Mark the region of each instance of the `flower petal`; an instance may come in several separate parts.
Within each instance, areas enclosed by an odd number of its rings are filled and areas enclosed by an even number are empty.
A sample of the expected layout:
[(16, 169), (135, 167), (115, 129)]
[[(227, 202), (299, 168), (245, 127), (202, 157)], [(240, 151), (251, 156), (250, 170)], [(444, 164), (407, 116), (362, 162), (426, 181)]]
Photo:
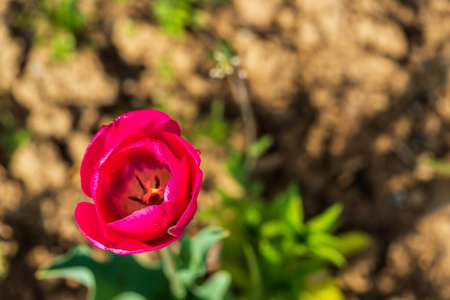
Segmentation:
[(148, 136), (159, 139), (162, 132), (170, 132), (176, 135), (180, 135), (180, 129), (177, 123), (166, 114), (162, 112), (153, 110), (144, 110), (140, 111), (135, 111), (124, 114), (120, 116), (109, 125), (102, 127), (93, 138), (86, 151), (82, 162), (80, 168), (81, 183), (82, 189), (87, 196), (91, 197), (90, 186), (92, 176), (95, 168), (100, 160), (105, 154), (113, 149), (126, 138), (135, 133), (142, 132)]
[(160, 238), (150, 241), (144, 242), (131, 239), (127, 239), (117, 243), (111, 242), (104, 237), (98, 223), (96, 210), (94, 204), (85, 202), (82, 202), (77, 205), (75, 212), (75, 218), (78, 226), (83, 234), (93, 245), (102, 250), (108, 250), (108, 249), (117, 254), (132, 254), (151, 251), (160, 249), (181, 238), (167, 234)]
[(200, 167), (201, 160), (199, 155), (196, 149), (188, 142), (184, 139), (178, 135), (174, 134), (170, 132), (163, 132), (162, 135), (166, 142), (169, 148), (172, 149), (173, 153), (181, 160), (183, 156), (186, 152), (187, 151), (194, 160), (198, 168), (199, 165)]
[(165, 235), (167, 232), (168, 225), (171, 220), (171, 216), (166, 210), (165, 206), (161, 205), (151, 205), (137, 211), (132, 214), (122, 219), (108, 224), (109, 227), (122, 232), (128, 237), (139, 240), (150, 240), (159, 238)]
[[(112, 206), (110, 202), (113, 197), (111, 194), (111, 189), (107, 185), (106, 181), (100, 176), (94, 174), (94, 177), (98, 178), (98, 182), (95, 182), (96, 189), (93, 195), (95, 195), (94, 199), (95, 199), (97, 217), (99, 226), (102, 233), (106, 239), (112, 242), (122, 242), (125, 238), (121, 233), (112, 228), (107, 225), (112, 220), (116, 220), (118, 217), (115, 212), (111, 208)], [(97, 170), (96, 174), (100, 173)]]
[(181, 236), (185, 228), (189, 223), (192, 219), (197, 209), (197, 198), (202, 184), (203, 172), (198, 168), (197, 175), (195, 181), (195, 185), (193, 194), (189, 203), (186, 209), (175, 226), (169, 230), (169, 233), (177, 236)]
[(166, 186), (163, 205), (167, 207), (172, 216), (173, 225), (177, 222), (185, 210), (191, 198), (189, 168), (186, 156), (184, 156), (177, 171), (173, 175)]
[(75, 219), (78, 226), (85, 237), (90, 241), (98, 248), (104, 250), (108, 249), (108, 246), (111, 242), (106, 239), (101, 230), (98, 221), (96, 208), (94, 204), (85, 202), (80, 202), (77, 206), (75, 210)]
[(143, 242), (135, 240), (128, 240), (115, 244), (109, 248), (113, 253), (121, 255), (130, 254), (134, 254), (151, 251), (157, 250), (165, 247), (173, 242), (179, 240), (181, 236), (173, 236), (167, 233), (166, 235), (158, 239)]
[(118, 170), (123, 168), (128, 165), (145, 163), (144, 164), (159, 166), (167, 165), (172, 172), (178, 168), (180, 161), (164, 143), (150, 138), (143, 138), (125, 146), (120, 148), (119, 150), (112, 153), (102, 162), (101, 169), (102, 169), (101, 173), (105, 175), (104, 171), (110, 174), (115, 172)]

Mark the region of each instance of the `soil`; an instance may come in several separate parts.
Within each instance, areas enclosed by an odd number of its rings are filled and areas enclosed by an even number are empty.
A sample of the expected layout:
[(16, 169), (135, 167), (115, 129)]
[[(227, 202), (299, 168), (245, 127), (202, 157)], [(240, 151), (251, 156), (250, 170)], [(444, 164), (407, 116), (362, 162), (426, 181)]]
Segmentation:
[[(233, 143), (242, 146), (247, 115), (241, 116), (242, 103), (233, 95), (227, 81), (208, 76), (214, 65), (210, 57), (211, 46), (220, 39), (228, 41), (236, 50), (240, 63), (236, 70), (248, 90), (258, 135), (272, 134), (276, 142), (258, 162), (254, 174), (268, 181), (267, 197), (271, 197), (292, 182), (299, 182), (309, 218), (338, 200), (345, 206), (342, 230), (361, 229), (375, 237), (370, 249), (351, 259), (348, 267), (336, 274), (348, 299), (371, 300), (450, 299), (450, 242), (450, 186), (447, 178), (432, 171), (425, 163), (427, 157), (449, 158), (450, 142), (450, 2), (446, 0), (351, 0), (347, 1), (279, 0), (268, 1), (238, 0), (215, 7), (204, 5), (207, 22), (199, 29), (188, 29), (182, 40), (172, 39), (161, 31), (151, 13), (151, 1), (79, 0), (80, 11), (90, 16), (90, 24), (77, 37), (79, 44), (76, 53), (67, 61), (55, 63), (46, 47), (32, 44), (32, 30), (17, 28), (17, 18), (31, 5), (25, 0), (5, 0), (0, 2), (0, 92), (1, 110), (12, 114), (33, 136), (9, 157), (0, 151), (0, 245), (6, 260), (7, 276), (0, 284), (0, 299), (85, 299), (86, 289), (71, 281), (37, 281), (34, 272), (76, 244), (88, 244), (74, 223), (73, 212), (77, 202), (88, 201), (80, 189), (79, 166), (85, 149), (96, 130), (121, 112), (163, 105), (186, 131), (195, 127), (198, 119), (206, 115), (213, 98), (225, 100), (227, 118), (243, 130), (233, 135)], [(217, 201), (207, 188), (221, 183), (236, 188), (220, 167), (225, 155), (220, 148), (201, 138), (194, 141), (196, 148), (201, 149), (205, 174), (205, 188), (199, 198), (200, 209), (206, 209)], [(169, 61), (172, 69), (168, 79), (161, 75), (161, 61)], [(3, 134), (7, 129), (0, 125)]]

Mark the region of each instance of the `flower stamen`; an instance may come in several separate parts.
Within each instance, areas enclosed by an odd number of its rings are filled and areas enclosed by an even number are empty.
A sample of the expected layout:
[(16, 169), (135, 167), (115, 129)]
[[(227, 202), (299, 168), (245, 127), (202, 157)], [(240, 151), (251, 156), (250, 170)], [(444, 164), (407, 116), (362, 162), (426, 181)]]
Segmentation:
[(133, 196), (129, 196), (128, 199), (139, 202), (149, 205), (158, 205), (162, 203), (163, 201), (164, 190), (163, 189), (160, 185), (160, 180), (158, 176), (155, 176), (155, 187), (152, 187), (150, 180), (147, 180), (143, 183), (137, 175), (134, 176), (137, 180), (144, 193), (142, 197), (140, 198)]

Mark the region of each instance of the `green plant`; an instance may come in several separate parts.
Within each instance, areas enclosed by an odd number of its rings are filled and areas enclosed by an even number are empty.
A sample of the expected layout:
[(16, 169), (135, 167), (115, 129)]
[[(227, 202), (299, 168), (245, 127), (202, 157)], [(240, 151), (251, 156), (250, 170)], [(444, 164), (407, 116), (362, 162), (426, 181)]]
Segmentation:
[(67, 31), (75, 33), (79, 32), (86, 24), (88, 18), (78, 10), (78, 0), (63, 0), (59, 1), (56, 5), (51, 1), (47, 0), (43, 0), (39, 2), (39, 4), (42, 12), (53, 27), (67, 30)]
[[(227, 162), (228, 170), (242, 187), (243, 193), (240, 197), (232, 196), (226, 191), (219, 188), (217, 192), (223, 203), (223, 207), (205, 214), (204, 217), (219, 220), (221, 225), (229, 230), (230, 236), (224, 243), (222, 266), (232, 274), (233, 284), (239, 299), (300, 299), (344, 299), (342, 294), (330, 272), (331, 267), (343, 267), (346, 263), (346, 257), (356, 253), (367, 246), (370, 240), (369, 236), (361, 232), (336, 233), (342, 209), (341, 204), (335, 204), (310, 220), (304, 220), (302, 201), (296, 184), (292, 184), (271, 201), (265, 200), (263, 194), (265, 186), (263, 182), (250, 179), (245, 164), (245, 155), (238, 153), (233, 153)], [(264, 137), (247, 150), (247, 155), (256, 158), (264, 153), (271, 145), (271, 137)]]
[(31, 138), (31, 134), (25, 128), (21, 127), (15, 116), (8, 110), (2, 110), (0, 104), (0, 154), (5, 160), (9, 160), (11, 156), (15, 149), (25, 142)]
[(55, 260), (49, 267), (40, 270), (35, 274), (39, 279), (60, 278), (69, 278), (77, 281), (89, 288), (88, 299), (128, 299), (132, 300), (151, 299), (187, 299), (210, 300), (223, 300), (228, 299), (231, 280), (229, 273), (225, 271), (219, 271), (206, 278), (206, 268), (205, 261), (207, 253), (214, 244), (227, 236), (227, 232), (219, 228), (210, 227), (203, 230), (194, 238), (182, 237), (181, 248), (178, 256), (174, 257), (168, 246), (162, 250), (162, 261), (151, 265), (142, 264), (131, 255), (117, 255), (111, 254), (108, 260), (101, 262), (93, 259), (90, 252), (85, 246), (79, 246), (73, 249), (70, 253)]
[(53, 58), (57, 61), (63, 61), (69, 58), (76, 51), (77, 41), (77, 36), (88, 23), (88, 18), (78, 10), (78, 0), (64, 0), (58, 1), (55, 5), (54, 1), (46, 0), (39, 0), (37, 5), (33, 10), (23, 12), (18, 19), (17, 25), (23, 29), (34, 31), (34, 44), (38, 44), (48, 46)]
[(231, 123), (225, 119), (225, 102), (220, 99), (213, 99), (213, 101), (211, 102), (209, 114), (206, 118), (200, 120), (194, 130), (190, 134), (194, 138), (199, 135), (207, 137), (216, 143), (226, 148), (229, 147), (228, 139), (230, 134), (235, 126)]
[(194, 0), (157, 0), (153, 6), (153, 12), (158, 22), (166, 33), (173, 38), (180, 39), (184, 37), (186, 28), (191, 27), (195, 28), (200, 26), (203, 24), (205, 15), (203, 11), (194, 6)]

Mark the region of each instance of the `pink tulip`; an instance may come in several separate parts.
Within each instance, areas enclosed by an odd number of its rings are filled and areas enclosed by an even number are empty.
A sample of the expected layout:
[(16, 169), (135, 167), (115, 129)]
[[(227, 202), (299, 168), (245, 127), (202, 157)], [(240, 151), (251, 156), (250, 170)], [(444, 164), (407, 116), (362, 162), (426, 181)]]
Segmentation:
[(94, 203), (81, 202), (75, 209), (75, 219), (82, 233), (97, 247), (104, 250), (108, 249), (117, 254), (130, 254), (156, 250), (164, 247), (180, 238), (184, 229), (192, 219), (197, 209), (197, 197), (201, 186), (203, 173), (200, 169), (200, 157), (196, 150), (180, 136), (180, 126), (165, 113), (153, 110), (132, 111), (120, 116), (109, 125), (102, 127), (93, 138), (86, 151), (80, 168), (81, 186), (85, 194), (93, 199)]

